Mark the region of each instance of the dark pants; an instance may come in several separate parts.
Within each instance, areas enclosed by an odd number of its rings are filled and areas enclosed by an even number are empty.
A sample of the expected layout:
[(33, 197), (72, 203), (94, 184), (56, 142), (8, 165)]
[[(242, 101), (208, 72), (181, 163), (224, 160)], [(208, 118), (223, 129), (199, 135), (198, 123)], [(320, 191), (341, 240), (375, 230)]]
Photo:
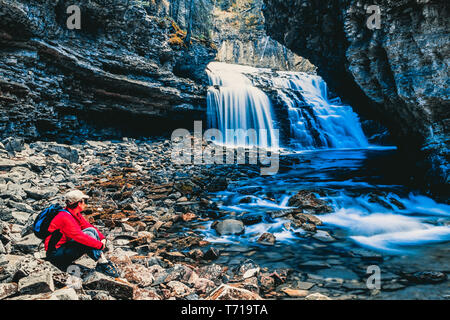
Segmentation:
[[(72, 240), (62, 245), (62, 246), (50, 253), (47, 253), (47, 260), (56, 266), (61, 270), (65, 272), (69, 266), (73, 264), (73, 262), (82, 256), (82, 255), (87, 254), (91, 258), (96, 261), (101, 257), (102, 251), (97, 249), (92, 248), (76, 242)], [(97, 232), (94, 228), (86, 228), (82, 232), (98, 240), (100, 240), (99, 236)]]

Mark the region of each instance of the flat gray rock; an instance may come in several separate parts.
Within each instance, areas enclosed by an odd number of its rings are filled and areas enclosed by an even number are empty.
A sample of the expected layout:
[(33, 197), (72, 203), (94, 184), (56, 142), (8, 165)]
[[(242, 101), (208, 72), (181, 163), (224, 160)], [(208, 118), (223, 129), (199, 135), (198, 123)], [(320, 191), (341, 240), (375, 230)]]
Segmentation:
[(245, 229), (244, 223), (242, 221), (230, 219), (226, 219), (228, 220), (224, 220), (220, 221), (212, 226), (217, 232), (220, 235), (238, 235), (244, 233)]
[(328, 232), (322, 230), (318, 230), (312, 237), (317, 240), (324, 242), (332, 242), (336, 240), (336, 239), (331, 236)]
[(18, 285), (18, 291), (22, 294), (32, 293), (35, 294), (50, 292), (54, 291), (54, 284), (52, 276), (52, 273), (43, 272), (43, 273), (34, 274), (23, 278), (19, 280)]

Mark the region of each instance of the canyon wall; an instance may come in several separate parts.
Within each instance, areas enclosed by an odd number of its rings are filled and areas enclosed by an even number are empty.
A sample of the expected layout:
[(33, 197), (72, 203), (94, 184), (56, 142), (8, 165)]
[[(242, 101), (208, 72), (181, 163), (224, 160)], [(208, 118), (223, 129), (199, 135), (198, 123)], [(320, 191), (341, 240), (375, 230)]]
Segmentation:
[[(321, 1), (317, 0), (265, 0), (264, 12), (267, 34), (286, 46), (296, 53), (308, 59), (318, 67), (318, 72), (327, 82), (332, 90), (349, 102), (362, 115), (374, 119), (378, 119), (389, 128), (400, 150), (408, 154), (411, 163), (420, 169), (420, 175), (425, 177), (424, 186), (441, 191), (449, 185), (449, 130), (450, 120), (449, 83), (450, 43), (448, 34), (449, 2), (442, 0), (344, 0)], [(368, 27), (367, 22), (372, 22), (374, 12), (368, 12), (370, 5), (378, 5), (380, 9), (380, 29)]]
[(211, 38), (215, 41), (218, 48), (217, 61), (235, 64), (249, 65), (254, 67), (271, 68), (277, 70), (304, 71), (303, 72), (315, 73), (316, 67), (306, 59), (294, 53), (267, 35), (264, 26), (264, 17), (262, 13), (263, 0), (217, 0), (213, 9), (214, 24), (211, 29)]
[(168, 132), (170, 126), (175, 128), (195, 118), (202, 119), (206, 109), (206, 65), (217, 55), (213, 43), (194, 37), (189, 48), (179, 40), (184, 34), (167, 16), (168, 2), (163, 0), (145, 2), (122, 0), (81, 0), (76, 2), (80, 9), (81, 29), (70, 30), (66, 24), (72, 13), (66, 10), (73, 2), (64, 0), (45, 0), (33, 1), (0, 0), (0, 139), (11, 135), (23, 137), (28, 140), (48, 138), (69, 141), (86, 136), (113, 137), (121, 135), (121, 131)]

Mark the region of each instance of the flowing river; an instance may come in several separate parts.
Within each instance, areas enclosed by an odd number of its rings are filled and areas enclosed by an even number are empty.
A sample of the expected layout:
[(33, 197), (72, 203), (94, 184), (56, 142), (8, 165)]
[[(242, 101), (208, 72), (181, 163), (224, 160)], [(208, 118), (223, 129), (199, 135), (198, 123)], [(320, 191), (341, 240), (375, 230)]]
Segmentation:
[[(247, 221), (244, 234), (220, 236), (211, 226), (211, 222), (196, 224), (197, 231), (222, 252), (218, 262), (234, 266), (248, 257), (263, 267), (273, 268), (289, 268), (297, 271), (300, 280), (329, 279), (331, 291), (360, 294), (367, 293), (365, 284), (368, 266), (377, 266), (381, 269), (382, 291), (376, 298), (424, 298), (450, 296), (448, 280), (434, 285), (431, 294), (426, 283), (417, 288), (404, 280), (405, 274), (426, 271), (448, 272), (450, 229), (450, 206), (437, 202), (408, 187), (408, 174), (394, 147), (371, 145), (363, 132), (357, 115), (337, 98), (329, 99), (326, 84), (319, 76), (290, 72), (271, 72), (270, 83), (287, 109), (290, 136), (286, 145), (278, 144), (275, 133), (277, 116), (267, 95), (253, 84), (261, 72), (268, 74), (268, 70), (218, 63), (209, 65), (211, 87), (208, 96), (209, 126), (220, 130), (262, 128), (269, 133), (264, 137), (258, 137), (258, 147), (281, 147), (281, 164), (278, 174), (244, 179), (229, 185), (227, 190), (214, 194), (214, 200), (225, 215), (220, 219), (231, 218)], [(288, 200), (300, 190), (311, 192), (319, 199), (326, 201), (333, 210), (316, 216), (323, 222), (314, 236), (302, 229), (293, 227), (285, 216), (275, 217), (270, 212), (292, 209)], [(264, 233), (270, 233), (277, 239), (273, 245), (261, 244), (257, 240)], [(248, 145), (245, 140), (224, 140), (218, 142), (231, 147)]]

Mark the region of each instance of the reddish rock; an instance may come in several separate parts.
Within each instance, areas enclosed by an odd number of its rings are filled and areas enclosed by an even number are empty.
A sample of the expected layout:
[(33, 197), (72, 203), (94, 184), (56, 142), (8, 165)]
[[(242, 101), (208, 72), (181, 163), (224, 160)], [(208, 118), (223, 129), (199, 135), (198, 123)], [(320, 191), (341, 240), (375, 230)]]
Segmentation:
[(287, 288), (283, 288), (281, 291), (285, 293), (287, 295), (291, 297), (305, 297), (310, 293), (306, 290), (303, 290)]
[(220, 286), (212, 292), (210, 294), (205, 300), (265, 300), (257, 294), (245, 289), (239, 288), (224, 284)]
[(1, 283), (0, 286), (0, 300), (1, 300), (10, 296), (18, 292), (18, 287), (17, 283)]
[(113, 252), (108, 254), (108, 258), (115, 264), (119, 267), (124, 267), (124, 266), (132, 264), (132, 261), (128, 254), (123, 250), (122, 249), (118, 249)]
[(203, 255), (203, 252), (199, 249), (194, 249), (189, 252), (189, 257), (195, 260), (199, 260), (202, 259)]
[(332, 207), (328, 205), (326, 201), (318, 198), (313, 192), (305, 190), (300, 190), (299, 192), (289, 199), (288, 205), (292, 207), (297, 207), (303, 209), (303, 212), (308, 213), (313, 213), (318, 214), (329, 213), (333, 211)]
[(259, 238), (257, 241), (262, 244), (270, 245), (274, 245), (275, 241), (276, 243), (276, 238), (273, 234), (269, 233), (263, 233)]
[(258, 280), (256, 276), (248, 278), (247, 278), (243, 281), (239, 283), (235, 284), (232, 285), (240, 288), (247, 290), (254, 293), (259, 294), (260, 292), (260, 288), (258, 282)]
[(157, 231), (161, 228), (164, 223), (165, 222), (159, 221), (158, 221), (151, 227), (150, 231), (152, 231), (150, 232)]
[(201, 241), (199, 241), (198, 245), (202, 247), (206, 246), (210, 244), (210, 242), (203, 240)]
[(134, 293), (133, 300), (162, 300), (162, 297), (156, 293), (156, 291), (148, 289), (146, 289), (136, 288)]
[(204, 294), (209, 292), (216, 287), (213, 281), (206, 279), (202, 278), (198, 278), (193, 282), (193, 286), (197, 294)]
[(171, 281), (166, 284), (169, 289), (170, 287), (171, 293), (172, 291), (172, 296), (174, 296), (178, 298), (180, 298), (190, 294), (193, 293), (194, 290), (190, 288), (181, 282), (177, 281)]
[(182, 215), (182, 219), (185, 223), (186, 222), (196, 219), (197, 216), (193, 213), (191, 212), (189, 212)]
[(298, 220), (302, 223), (308, 223), (319, 226), (323, 224), (321, 220), (315, 216), (310, 214), (302, 213), (296, 213), (294, 216), (296, 217), (294, 218)]
[(303, 225), (301, 226), (303, 230), (310, 232), (316, 232), (317, 229), (315, 225), (313, 224), (307, 223), (303, 223), (305, 224), (301, 224)]
[(122, 270), (123, 276), (128, 282), (136, 284), (141, 287), (145, 287), (149, 286), (153, 283), (154, 279), (154, 278), (150, 270), (142, 265), (138, 264), (134, 264), (126, 266)]
[(274, 289), (275, 285), (275, 280), (273, 277), (266, 273), (262, 273), (259, 277), (260, 288), (265, 291), (270, 291)]
[(174, 251), (175, 252), (162, 252), (161, 255), (165, 258), (171, 261), (182, 261), (185, 259), (185, 255), (183, 253)]
[(333, 300), (328, 297), (322, 294), (318, 293), (312, 293), (314, 294), (310, 294), (304, 298), (307, 300)]

